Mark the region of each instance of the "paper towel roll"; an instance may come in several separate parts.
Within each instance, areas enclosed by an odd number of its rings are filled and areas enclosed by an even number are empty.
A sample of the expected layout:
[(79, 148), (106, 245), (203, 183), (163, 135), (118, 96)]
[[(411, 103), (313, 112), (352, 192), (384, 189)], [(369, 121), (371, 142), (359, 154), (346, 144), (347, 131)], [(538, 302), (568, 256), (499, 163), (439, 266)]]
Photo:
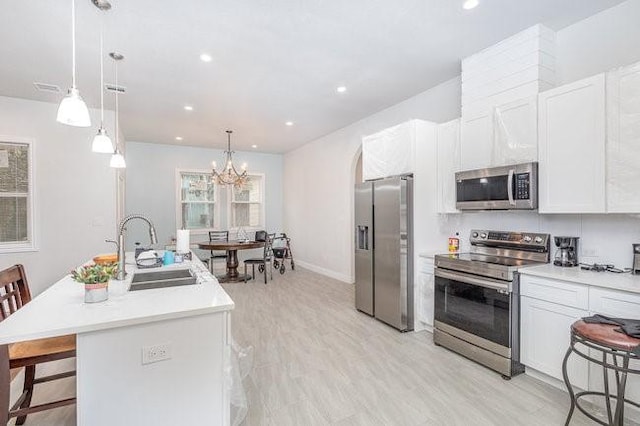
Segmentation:
[(177, 230), (176, 253), (188, 253), (190, 250), (190, 230)]

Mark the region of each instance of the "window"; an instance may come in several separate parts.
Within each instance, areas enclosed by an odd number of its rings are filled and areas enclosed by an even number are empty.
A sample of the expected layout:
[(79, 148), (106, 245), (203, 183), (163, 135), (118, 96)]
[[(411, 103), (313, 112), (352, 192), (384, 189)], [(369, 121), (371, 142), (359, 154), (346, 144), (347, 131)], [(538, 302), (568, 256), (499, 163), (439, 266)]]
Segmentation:
[(16, 138), (0, 138), (0, 252), (11, 252), (35, 250), (33, 194), (33, 181), (32, 140), (16, 140)]
[(229, 227), (233, 229), (239, 227), (260, 229), (264, 228), (265, 221), (264, 202), (264, 175), (259, 175), (249, 175), (246, 184), (239, 188), (234, 187), (230, 187), (231, 196), (230, 197), (230, 204)]
[(217, 213), (216, 204), (217, 187), (213, 180), (209, 171), (177, 170), (176, 176), (178, 192), (177, 197), (178, 201), (177, 212), (177, 224), (184, 229), (207, 231), (218, 227), (219, 221)]

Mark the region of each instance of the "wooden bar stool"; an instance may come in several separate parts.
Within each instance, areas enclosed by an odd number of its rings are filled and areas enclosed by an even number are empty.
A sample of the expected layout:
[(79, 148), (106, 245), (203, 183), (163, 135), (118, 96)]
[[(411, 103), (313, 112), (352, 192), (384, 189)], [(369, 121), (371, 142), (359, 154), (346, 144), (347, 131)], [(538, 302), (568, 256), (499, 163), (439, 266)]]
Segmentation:
[[(76, 357), (76, 335), (69, 335), (59, 337), (40, 339), (0, 346), (0, 424), (5, 424), (13, 417), (17, 417), (16, 425), (22, 425), (25, 421), (28, 414), (76, 403), (76, 398), (69, 398), (37, 405), (31, 407), (31, 401), (35, 384), (75, 376), (75, 371), (64, 372), (43, 377), (35, 377), (37, 364)], [(18, 264), (0, 272), (0, 322), (32, 300), (23, 266)], [(10, 409), (10, 386), (11, 378), (10, 369), (25, 368), (25, 375), (23, 392)]]
[[(640, 345), (640, 339), (634, 338), (618, 331), (619, 326), (615, 325), (588, 323), (580, 319), (571, 325), (571, 342), (564, 358), (562, 367), (564, 380), (571, 399), (571, 406), (564, 426), (568, 426), (573, 413), (576, 407), (589, 418), (599, 424), (609, 426), (622, 426), (624, 421), (624, 407), (626, 403), (640, 408), (640, 404), (625, 398), (626, 383), (628, 374), (640, 374), (640, 370), (628, 367), (630, 360), (636, 360), (640, 358), (631, 351)], [(604, 392), (586, 391), (575, 393), (569, 379), (567, 371), (567, 362), (572, 352), (590, 361), (603, 367)], [(606, 404), (608, 423), (596, 417), (580, 404), (580, 398), (589, 395), (604, 396)], [(609, 390), (609, 370), (614, 371), (616, 382), (616, 393), (612, 394)], [(612, 413), (611, 398), (616, 400), (615, 411)]]

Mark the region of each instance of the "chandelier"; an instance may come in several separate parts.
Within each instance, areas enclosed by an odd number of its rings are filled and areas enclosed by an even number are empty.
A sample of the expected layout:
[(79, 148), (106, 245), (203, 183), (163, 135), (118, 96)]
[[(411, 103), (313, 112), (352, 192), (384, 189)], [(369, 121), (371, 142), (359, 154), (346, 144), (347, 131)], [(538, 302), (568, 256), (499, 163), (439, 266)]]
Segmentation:
[(212, 161), (212, 175), (216, 182), (221, 185), (233, 185), (237, 187), (242, 187), (247, 182), (248, 178), (246, 169), (248, 164), (244, 163), (241, 166), (242, 173), (239, 173), (233, 164), (232, 157), (233, 151), (231, 151), (230, 144), (230, 140), (232, 132), (231, 130), (227, 130), (226, 132), (228, 136), (228, 146), (224, 156), (226, 156), (224, 169), (219, 172), (216, 169), (216, 162)]

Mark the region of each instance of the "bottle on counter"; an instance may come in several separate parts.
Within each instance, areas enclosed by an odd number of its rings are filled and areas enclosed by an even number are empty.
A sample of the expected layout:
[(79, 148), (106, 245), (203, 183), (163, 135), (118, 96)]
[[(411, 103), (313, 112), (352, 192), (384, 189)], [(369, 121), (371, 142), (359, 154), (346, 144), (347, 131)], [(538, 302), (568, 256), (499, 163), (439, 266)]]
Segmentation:
[(457, 252), (459, 249), (460, 240), (459, 239), (459, 234), (460, 233), (456, 232), (454, 237), (450, 237), (448, 240), (448, 250), (450, 253)]

